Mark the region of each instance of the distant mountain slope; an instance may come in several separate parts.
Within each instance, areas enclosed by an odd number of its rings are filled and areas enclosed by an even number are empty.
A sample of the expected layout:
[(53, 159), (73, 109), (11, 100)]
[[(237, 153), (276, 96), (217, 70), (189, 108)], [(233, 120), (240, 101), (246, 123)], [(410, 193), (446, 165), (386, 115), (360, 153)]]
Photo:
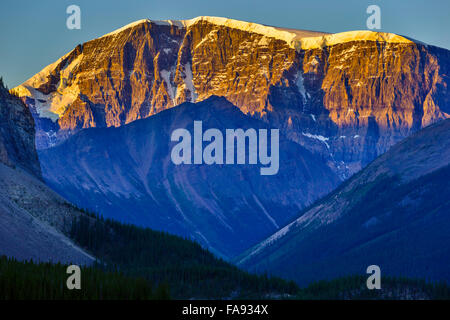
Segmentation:
[[(93, 263), (95, 259), (77, 246), (49, 221), (42, 220), (24, 207), (33, 206), (33, 211), (40, 211), (44, 214), (50, 214), (57, 219), (60, 213), (62, 219), (65, 215), (68, 219), (75, 210), (54, 193), (40, 181), (24, 172), (12, 169), (0, 164), (0, 178), (2, 182), (0, 186), (0, 255), (4, 255), (21, 260), (29, 260), (47, 262), (75, 263), (82, 265)], [(15, 189), (15, 193), (11, 198), (6, 195), (5, 184)], [(57, 199), (61, 202), (55, 205), (51, 202)], [(16, 181), (14, 185), (10, 183)]]
[(238, 265), (253, 270), (266, 270), (274, 274), (294, 279), (302, 285), (315, 280), (333, 278), (345, 274), (364, 273), (367, 266), (374, 264), (379, 265), (384, 274), (450, 281), (450, 270), (448, 266), (450, 259), (450, 182), (450, 120), (446, 120), (426, 128), (396, 145), (332, 193), (309, 208), (296, 220), (250, 250), (238, 259)]
[(449, 89), (450, 51), (422, 44), (398, 35), (368, 31), (355, 31), (333, 34), (279, 28), (229, 19), (213, 17), (199, 17), (194, 19), (161, 21), (140, 20), (101, 37), (82, 44), (19, 86), (15, 90), (32, 110), (38, 124), (37, 137), (38, 149), (51, 146), (84, 128), (119, 126), (147, 117), (182, 103), (203, 101), (212, 95), (223, 96), (247, 114), (263, 120), (280, 129), (291, 139), (311, 150), (320, 152), (327, 160), (329, 166), (343, 178), (356, 172), (401, 139), (429, 124), (448, 117), (450, 113)]
[(223, 257), (231, 257), (245, 250), (293, 219), (299, 210), (337, 186), (339, 179), (324, 163), (322, 158), (280, 136), (280, 161), (278, 175), (260, 176), (260, 165), (174, 165), (170, 157), (172, 148), (176, 143), (169, 140), (174, 129), (187, 128), (193, 134), (193, 120), (203, 120), (203, 132), (210, 128), (217, 128), (225, 135), (225, 129), (271, 128), (264, 123), (244, 115), (240, 110), (223, 98), (212, 97), (197, 104), (186, 103), (149, 118), (134, 122), (120, 128), (96, 129), (85, 130), (75, 135), (59, 146), (44, 150), (39, 153), (45, 179), (51, 187), (78, 206), (101, 213), (107, 217), (193, 238)]

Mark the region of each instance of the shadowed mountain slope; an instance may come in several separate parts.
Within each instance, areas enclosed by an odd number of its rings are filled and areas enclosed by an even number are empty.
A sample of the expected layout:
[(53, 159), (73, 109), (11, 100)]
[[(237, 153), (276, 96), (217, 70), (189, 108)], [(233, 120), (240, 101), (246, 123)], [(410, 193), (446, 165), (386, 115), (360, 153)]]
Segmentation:
[(93, 262), (94, 258), (76, 246), (64, 234), (65, 219), (70, 220), (81, 213), (45, 185), (42, 180), (40, 167), (34, 143), (35, 142), (34, 123), (30, 110), (16, 97), (9, 94), (0, 82), (0, 255), (8, 255), (21, 260), (32, 259), (36, 261), (48, 261), (68, 263), (89, 264)]
[(171, 160), (171, 151), (176, 142), (171, 142), (171, 134), (175, 129), (186, 128), (193, 134), (193, 120), (203, 120), (203, 132), (210, 128), (217, 128), (225, 135), (225, 129), (271, 129), (268, 125), (245, 115), (224, 98), (213, 97), (198, 104), (186, 103), (149, 118), (137, 121), (118, 128), (90, 129), (80, 132), (59, 146), (39, 151), (45, 180), (57, 191), (78, 206), (102, 213), (107, 217), (194, 238), (202, 244), (222, 256), (231, 257), (245, 250), (293, 219), (298, 211), (337, 186), (339, 179), (324, 163), (323, 159), (281, 136), (279, 148), (280, 160), (278, 174), (269, 176), (260, 175), (261, 165), (238, 164), (208, 165), (175, 165)]
[(296, 280), (299, 284), (305, 284), (314, 280), (327, 279), (350, 273), (364, 273), (368, 266), (374, 264), (380, 266), (383, 274), (398, 276), (420, 277), (432, 280), (450, 280), (450, 272), (448, 266), (450, 259), (450, 236), (448, 232), (450, 225), (450, 120), (446, 120), (428, 127), (399, 143), (329, 195), (319, 201), (303, 212), (299, 218), (259, 244), (247, 252), (238, 259), (238, 264), (251, 270), (266, 270), (272, 273)]

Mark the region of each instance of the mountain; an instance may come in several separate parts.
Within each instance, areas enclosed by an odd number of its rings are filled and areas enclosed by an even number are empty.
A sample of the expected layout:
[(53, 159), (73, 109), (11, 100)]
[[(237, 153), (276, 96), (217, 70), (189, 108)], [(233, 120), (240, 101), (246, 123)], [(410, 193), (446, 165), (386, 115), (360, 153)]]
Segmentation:
[(445, 120), (426, 128), (397, 144), (333, 192), (302, 212), (300, 217), (241, 256), (237, 261), (238, 265), (253, 270), (266, 271), (295, 280), (302, 285), (316, 280), (333, 278), (345, 274), (363, 274), (369, 265), (379, 265), (383, 275), (410, 277), (450, 281), (450, 272), (448, 266), (450, 259), (450, 236), (448, 232), (450, 225), (450, 120)]
[(0, 77), (0, 163), (10, 166), (17, 166), (38, 177), (42, 176), (35, 146), (35, 127), (33, 118), (30, 111), (27, 107), (21, 100), (14, 96), (9, 94), (8, 90), (4, 86), (2, 79)]
[(19, 169), (13, 169), (0, 163), (0, 256), (4, 255), (21, 260), (29, 260), (47, 262), (75, 263), (81, 265), (92, 264), (96, 258), (74, 244), (74, 242), (65, 235), (64, 228), (65, 219), (70, 220), (81, 213), (71, 206), (66, 201), (56, 194), (39, 179)]
[(243, 164), (187, 164), (175, 165), (171, 158), (171, 150), (177, 143), (170, 140), (175, 129), (184, 128), (193, 133), (194, 120), (202, 120), (203, 132), (210, 128), (218, 129), (225, 134), (226, 129), (271, 129), (266, 123), (247, 116), (223, 97), (212, 97), (196, 104), (186, 103), (153, 116), (116, 128), (93, 128), (84, 130), (74, 135), (58, 146), (39, 151), (44, 179), (52, 188), (79, 207), (102, 213), (104, 216), (192, 238), (222, 257), (232, 257), (247, 249), (295, 218), (298, 211), (335, 188), (340, 180), (324, 163), (322, 158), (280, 135), (279, 142), (279, 172), (274, 175), (261, 175), (261, 164)]
[[(169, 234), (118, 222), (88, 213), (75, 207), (53, 191), (43, 182), (34, 142), (34, 123), (29, 109), (16, 97), (8, 93), (0, 79), (0, 139), (2, 151), (0, 162), (0, 299), (147, 299), (152, 298), (165, 299), (169, 297), (182, 298), (263, 298), (295, 294), (299, 289), (294, 283), (275, 278), (250, 274), (216, 257), (197, 243)], [(63, 285), (67, 279), (66, 268), (68, 264), (82, 265), (82, 290), (69, 290)]]
[(64, 235), (65, 220), (81, 214), (44, 184), (42, 180), (41, 171), (35, 147), (34, 124), (30, 110), (16, 97), (9, 94), (1, 81), (0, 83), (0, 226), (0, 255), (7, 255), (20, 260), (31, 259), (35, 261), (48, 261), (68, 263), (89, 264), (93, 262), (94, 258), (78, 247)]
[(82, 129), (94, 127), (117, 127), (152, 115), (185, 102), (200, 102), (213, 95), (224, 96), (245, 113), (281, 129), (288, 138), (315, 152), (320, 152), (330, 167), (344, 179), (355, 173), (394, 144), (414, 132), (432, 123), (450, 116), (449, 96), (450, 52), (394, 34), (365, 31), (355, 31), (333, 34), (273, 27), (218, 17), (199, 17), (189, 20), (172, 20), (162, 21), (140, 20), (101, 37), (82, 44), (13, 90), (32, 109), (37, 125), (37, 145), (40, 149), (55, 145)]

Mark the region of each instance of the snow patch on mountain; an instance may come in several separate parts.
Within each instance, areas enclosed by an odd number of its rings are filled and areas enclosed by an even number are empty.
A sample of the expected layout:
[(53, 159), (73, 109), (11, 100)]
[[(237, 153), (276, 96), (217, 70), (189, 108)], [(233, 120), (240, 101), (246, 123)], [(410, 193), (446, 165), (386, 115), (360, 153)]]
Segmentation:
[(413, 41), (401, 36), (395, 34), (389, 33), (376, 32), (365, 30), (361, 31), (352, 31), (333, 34), (326, 35), (318, 37), (311, 37), (303, 38), (299, 41), (301, 50), (306, 50), (326, 47), (327, 46), (331, 46), (342, 43), (346, 43), (354, 41), (370, 41), (390, 43), (402, 43), (406, 44), (413, 43)]
[[(48, 79), (48, 77), (54, 69), (55, 69), (76, 49), (74, 49), (53, 63), (47, 66), (38, 73), (24, 82), (23, 85), (27, 85), (36, 88), (40, 87), (43, 84), (47, 83)], [(20, 87), (16, 89), (20, 90)]]
[(327, 147), (329, 150), (329, 144), (326, 142), (330, 139), (321, 135), (317, 135), (303, 132), (302, 135), (303, 135), (309, 138), (318, 140), (324, 143)]
[(174, 89), (170, 80), (171, 75), (171, 71), (163, 70), (160, 73), (167, 86), (167, 90), (170, 98), (173, 102), (174, 96), (174, 94), (176, 91), (175, 87)]
[(152, 21), (148, 19), (143, 19), (136, 21), (126, 25), (122, 27), (104, 35), (101, 37), (100, 38), (106, 37), (118, 34), (122, 32), (130, 29), (141, 24), (146, 23), (151, 23)]
[(176, 96), (175, 98), (176, 100), (180, 96), (182, 92), (186, 90), (189, 92), (190, 96), (190, 102), (195, 102), (197, 99), (197, 94), (196, 94), (193, 82), (193, 75), (191, 65), (190, 63), (186, 63), (184, 66), (184, 71), (182, 74), (183, 79), (183, 83), (177, 88)]
[(200, 22), (206, 22), (218, 25), (253, 33), (261, 34), (270, 37), (282, 40), (286, 42), (294, 48), (293, 40), (298, 36), (296, 34), (279, 28), (248, 22), (231, 19), (220, 17), (201, 16), (190, 20), (183, 20), (182, 23), (186, 26), (184, 27), (189, 27)]
[(279, 229), (279, 226), (273, 218), (267, 211), (263, 205), (259, 200), (257, 196), (254, 194), (253, 193), (253, 198), (257, 204), (261, 209), (270, 222), (278, 229)]
[(299, 90), (299, 91), (303, 98), (303, 102), (306, 102), (306, 90), (304, 86), (303, 70), (299, 70), (297, 74), (297, 79), (296, 84)]
[(83, 54), (78, 55), (72, 62), (62, 67), (59, 73), (59, 81), (56, 86), (56, 91), (46, 94), (38, 90), (42, 85), (46, 84), (53, 73), (73, 51), (73, 50), (55, 62), (46, 67), (41, 71), (17, 87), (11, 90), (21, 98), (26, 97), (35, 100), (30, 103), (34, 106), (34, 111), (42, 118), (47, 118), (55, 122), (76, 99), (80, 95), (80, 90), (76, 83), (73, 81), (74, 71), (83, 58)]

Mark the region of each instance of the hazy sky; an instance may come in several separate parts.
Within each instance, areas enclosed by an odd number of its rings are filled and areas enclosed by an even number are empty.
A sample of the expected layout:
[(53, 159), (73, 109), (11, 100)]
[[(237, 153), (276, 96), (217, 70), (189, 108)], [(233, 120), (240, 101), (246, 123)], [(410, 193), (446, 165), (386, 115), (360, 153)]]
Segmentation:
[[(392, 32), (408, 36), (427, 43), (450, 49), (450, 0), (266, 0), (166, 0), (162, 1), (144, 0), (123, 0), (119, 1), (107, 0), (42, 0), (38, 1), (0, 0), (0, 74), (11, 88), (21, 83), (72, 49), (78, 44), (100, 36), (133, 21), (145, 18), (158, 20), (165, 19), (189, 19), (200, 15), (219, 16), (283, 27), (332, 32), (366, 29), (366, 8), (373, 3), (381, 6), (383, 32)], [(81, 30), (68, 30), (66, 26), (66, 9), (71, 3), (81, 7)]]

